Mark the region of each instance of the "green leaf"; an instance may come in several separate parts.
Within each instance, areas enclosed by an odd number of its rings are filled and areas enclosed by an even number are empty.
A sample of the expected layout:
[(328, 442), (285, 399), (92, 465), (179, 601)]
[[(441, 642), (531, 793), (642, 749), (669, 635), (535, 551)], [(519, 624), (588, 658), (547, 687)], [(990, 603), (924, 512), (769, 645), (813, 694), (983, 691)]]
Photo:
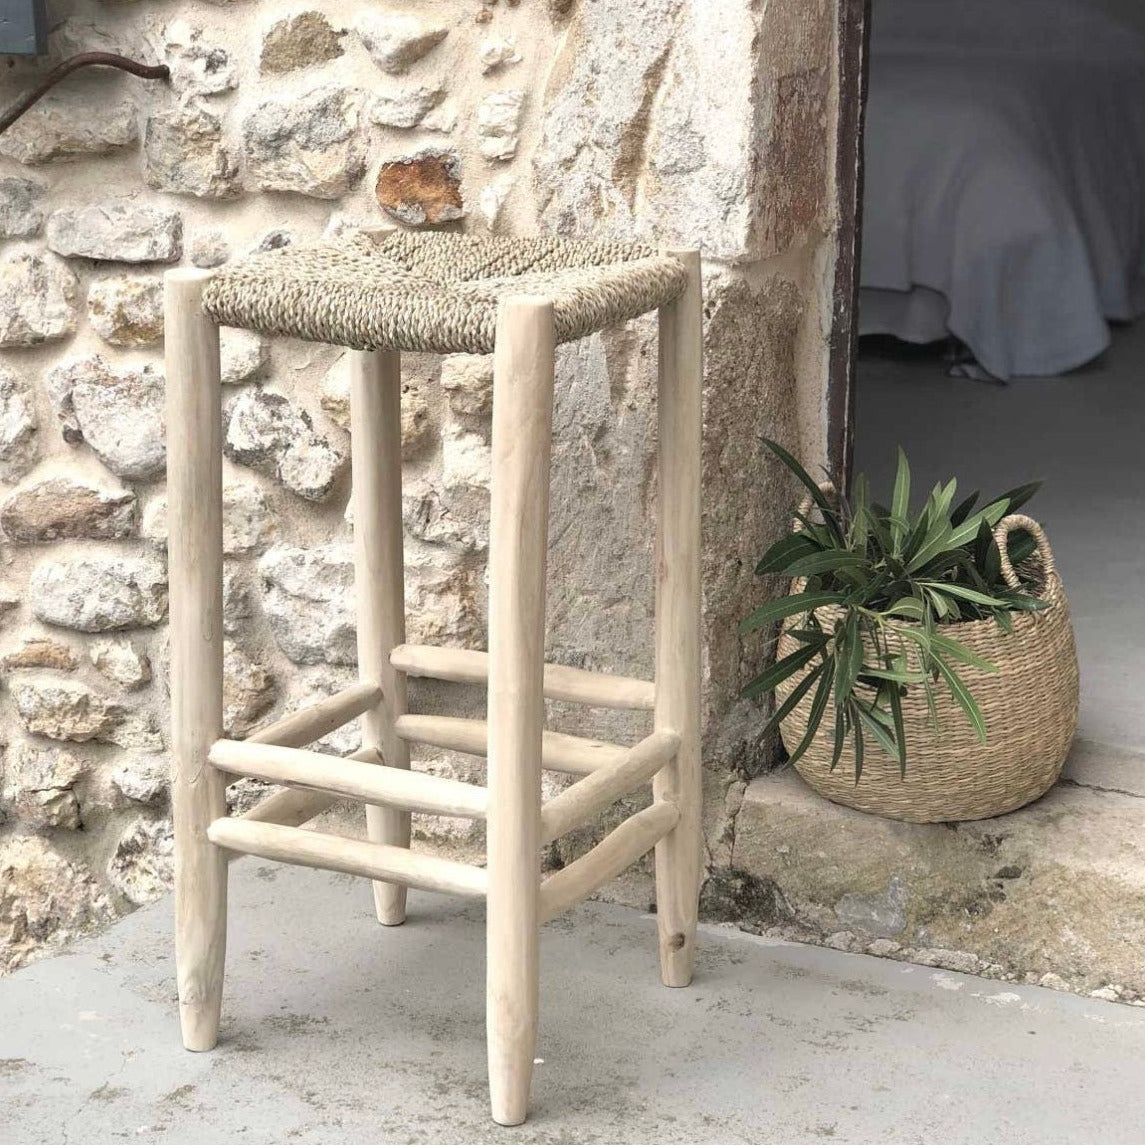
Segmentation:
[(847, 729), (846, 708), (837, 705), (835, 718), (834, 745), (829, 771), (834, 772), (840, 760), (845, 744)]
[(864, 474), (860, 474), (855, 479), (853, 487), (851, 505), (851, 527), (849, 537), (849, 543), (852, 550), (861, 553), (866, 553), (870, 526), (870, 502), (868, 481)]
[(890, 526), (893, 550), (896, 555), (901, 555), (903, 538), (907, 530), (911, 481), (909, 464), (904, 450), (899, 445), (897, 468), (892, 499)]
[(849, 552), (827, 551), (818, 551), (792, 561), (787, 570), (792, 577), (808, 577), (866, 565), (865, 557)]
[(788, 716), (801, 701), (823, 672), (825, 664), (818, 664), (799, 681), (785, 700), (778, 706), (766, 725), (765, 730), (778, 725)]
[(896, 602), (884, 611), (884, 615), (889, 616), (903, 617), (921, 622), (923, 615), (923, 604), (914, 597), (906, 597)]
[(915, 572), (923, 568), (935, 557), (951, 546), (950, 542), (953, 532), (948, 520), (942, 515), (928, 528), (925, 536), (917, 550), (907, 563), (906, 572)]
[(949, 686), (953, 697), (962, 709), (976, 732), (980, 742), (985, 743), (987, 738), (986, 728), (980, 709), (961, 679), (953, 669), (940, 657), (936, 656), (933, 661), (938, 670)]
[(883, 554), (890, 554), (893, 548), (889, 524), (889, 514), (885, 507), (873, 502), (869, 507), (867, 517), (868, 517), (869, 535), (877, 550)]
[(885, 681), (900, 684), (908, 684), (921, 682), (924, 674), (920, 672), (912, 672), (906, 669), (885, 669), (864, 667), (862, 673), (863, 681), (868, 678), (879, 681)]
[(860, 718), (874, 737), (890, 758), (898, 760), (899, 756), (898, 748), (892, 737), (875, 716), (876, 709), (866, 710), (861, 703), (856, 705)]
[(969, 515), (979, 498), (980, 494), (976, 491), (969, 496), (954, 509), (950, 517), (952, 525), (960, 525)]
[(998, 668), (975, 653), (956, 640), (935, 632), (931, 637), (931, 644), (936, 653), (941, 652), (949, 657), (967, 665), (989, 673), (996, 673)]
[(742, 693), (745, 698), (752, 698), (771, 691), (780, 683), (801, 669), (816, 656), (820, 654), (820, 649), (815, 646), (804, 646), (771, 666), (745, 686)]
[(755, 571), (757, 575), (784, 573), (791, 575), (788, 571), (788, 566), (791, 561), (814, 552), (823, 551), (821, 547), (808, 532), (804, 531), (786, 536), (771, 546), (757, 565)]
[(923, 585), (939, 590), (945, 594), (988, 607), (1003, 607), (1005, 602), (998, 598), (955, 583), (945, 582), (921, 581)]
[(854, 742), (855, 772), (855, 782), (857, 786), (861, 778), (864, 761), (864, 742), (862, 730), (861, 710), (853, 700), (851, 705), (859, 712), (860, 718), (853, 720), (852, 727)]
[(835, 635), (836, 685), (836, 704), (845, 704), (849, 699), (863, 665), (863, 648), (856, 617), (851, 614)]
[(805, 592), (778, 598), (759, 607), (739, 625), (739, 631), (744, 634), (790, 616), (813, 611), (817, 608), (829, 605), (841, 605), (845, 599), (840, 593)]
[(929, 720), (933, 729), (937, 730), (939, 725), (939, 720), (933, 686), (928, 675), (923, 682), (924, 695), (927, 706)]
[(804, 735), (794, 752), (789, 755), (789, 762), (795, 763), (803, 756), (810, 746), (820, 726), (829, 701), (834, 677), (835, 663), (834, 659), (827, 659), (822, 667), (817, 690), (812, 702)]
[(1012, 565), (1016, 568), (1031, 557), (1036, 551), (1037, 543), (1034, 537), (1027, 530), (1015, 530), (1009, 537), (1007, 547)]
[(838, 527), (835, 511), (816, 483), (797, 460), (783, 447), (771, 439), (764, 437), (763, 442), (783, 463), (807, 489), (813, 500), (824, 516), (824, 520), (842, 542), (842, 534)]
[(900, 777), (905, 779), (906, 769), (906, 747), (905, 728), (902, 708), (901, 695), (897, 687), (893, 687), (888, 690), (888, 699), (895, 731), (895, 739), (900, 770)]
[(931, 633), (924, 627), (919, 627), (904, 625), (895, 625), (894, 632), (902, 638), (910, 641), (919, 647), (924, 659), (931, 654)]
[(992, 529), (1007, 512), (1007, 502), (1002, 499), (989, 505), (953, 530), (949, 543), (951, 548), (958, 548), (972, 541), (977, 534), (983, 521)]
[(924, 587), (924, 592), (939, 619), (943, 619), (952, 614), (957, 615), (957, 608), (951, 605), (943, 598), (942, 594), (929, 587)]
[(828, 643), (829, 638), (821, 628), (786, 628), (784, 633), (803, 644), (813, 644), (822, 647)]
[(1030, 500), (1042, 487), (1043, 481), (1035, 481), (1015, 488), (1002, 495), (998, 500), (1008, 502), (1006, 514), (1011, 514), (1016, 512)]

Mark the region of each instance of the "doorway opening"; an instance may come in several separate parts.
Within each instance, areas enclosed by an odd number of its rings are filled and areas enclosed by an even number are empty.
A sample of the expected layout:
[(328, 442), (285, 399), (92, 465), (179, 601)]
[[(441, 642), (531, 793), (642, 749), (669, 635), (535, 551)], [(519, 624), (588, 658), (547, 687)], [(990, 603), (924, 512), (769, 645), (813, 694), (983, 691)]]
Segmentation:
[(1073, 609), (1082, 677), (1081, 741), (1145, 750), (1145, 605), (1140, 604), (1145, 576), (1145, 319), (1145, 10), (1132, 0), (873, 0), (870, 13), (869, 84), (864, 131), (857, 354), (853, 376), (854, 468), (889, 496), (898, 445), (904, 446), (921, 489), (956, 476), (962, 489), (994, 493), (1040, 477), (1046, 483), (1027, 510), (1046, 525)]

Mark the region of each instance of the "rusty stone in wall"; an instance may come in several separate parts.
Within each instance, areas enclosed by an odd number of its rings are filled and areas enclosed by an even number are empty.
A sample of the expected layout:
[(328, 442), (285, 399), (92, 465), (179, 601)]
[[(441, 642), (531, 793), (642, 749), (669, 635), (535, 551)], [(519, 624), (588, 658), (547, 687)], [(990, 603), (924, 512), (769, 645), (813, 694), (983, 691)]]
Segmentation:
[(65, 645), (46, 638), (27, 639), (21, 647), (5, 655), (0, 661), (0, 668), (7, 672), (22, 669), (45, 668), (70, 672), (78, 668), (78, 659), (72, 649)]
[(465, 213), (461, 187), (461, 161), (456, 151), (428, 148), (414, 154), (382, 164), (376, 184), (376, 196), (380, 207), (394, 219), (414, 227), (440, 224), (461, 219)]
[(137, 532), (136, 495), (130, 491), (109, 491), (87, 483), (64, 477), (55, 477), (34, 483), (11, 494), (0, 505), (0, 526), (6, 539), (16, 544), (34, 544), (69, 539), (114, 540), (131, 536)]

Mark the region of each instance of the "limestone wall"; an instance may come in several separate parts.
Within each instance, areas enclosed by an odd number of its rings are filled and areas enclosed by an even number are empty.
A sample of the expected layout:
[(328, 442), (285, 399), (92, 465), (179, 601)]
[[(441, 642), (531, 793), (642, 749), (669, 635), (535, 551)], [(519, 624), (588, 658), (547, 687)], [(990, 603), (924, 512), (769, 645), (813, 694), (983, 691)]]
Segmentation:
[[(95, 72), (74, 76), (0, 139), (0, 725), (0, 967), (157, 894), (169, 883), (171, 846), (166, 784), (164, 410), (161, 273), (169, 265), (217, 266), (232, 256), (359, 227), (449, 225), (475, 233), (625, 234), (705, 249), (707, 278), (708, 361), (705, 451), (706, 764), (755, 771), (765, 760), (760, 711), (735, 699), (751, 657), (734, 626), (760, 592), (750, 566), (782, 523), (788, 491), (757, 441), (770, 432), (819, 457), (832, 268), (833, 0), (297, 0), (138, 0), (132, 3), (60, 2), (53, 15), (52, 60), (11, 62), (0, 89), (4, 104), (73, 52), (101, 48), (171, 65), (171, 85)], [(354, 675), (346, 380), (337, 350), (225, 334), (227, 726), (232, 735), (341, 687)], [(556, 404), (549, 658), (640, 675), (651, 671), (655, 325), (647, 320), (562, 351)], [(483, 644), (491, 371), (483, 358), (411, 359), (406, 362), (403, 425), (410, 638)], [(554, 709), (554, 726), (606, 735), (639, 735), (640, 721)], [(478, 711), (480, 696), (417, 688), (414, 704)], [(417, 764), (468, 779), (480, 777), (474, 760), (428, 756)], [(348, 728), (325, 746), (352, 751), (357, 733)], [(240, 784), (236, 805), (256, 797)]]

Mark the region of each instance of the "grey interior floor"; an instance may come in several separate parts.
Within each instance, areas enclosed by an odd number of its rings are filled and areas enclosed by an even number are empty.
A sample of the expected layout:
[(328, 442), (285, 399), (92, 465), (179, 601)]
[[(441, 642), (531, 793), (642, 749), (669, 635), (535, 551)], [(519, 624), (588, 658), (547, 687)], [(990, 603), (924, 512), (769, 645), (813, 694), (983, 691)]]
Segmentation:
[(1069, 596), (1076, 626), (1082, 682), (1081, 736), (1095, 741), (1145, 749), (1145, 481), (1145, 321), (1116, 331), (1113, 346), (1101, 360), (1061, 378), (1021, 379), (1005, 385), (948, 377), (941, 356), (865, 354), (860, 358), (857, 387), (856, 467), (889, 497), (898, 444), (906, 449), (918, 481), (929, 486), (955, 475), (966, 491), (998, 492), (1038, 477), (1047, 483), (1027, 510), (1045, 525)]
[(234, 866), (224, 1038), (212, 1054), (189, 1054), (179, 1047), (173, 984), (170, 900), (142, 910), (102, 935), (0, 982), (0, 1137), (8, 1145), (94, 1145), (125, 1140), (202, 1145), (306, 1145), (516, 1142), (555, 1145), (654, 1143), (786, 1145), (836, 1140), (853, 1145), (933, 1144), (1140, 1145), (1145, 1112), (1140, 1070), (1145, 1051), (1145, 1010), (708, 928), (701, 934), (696, 982), (689, 990), (666, 990), (658, 984), (654, 919), (617, 906), (590, 905), (545, 929), (542, 1016), (532, 1118), (521, 1130), (501, 1130), (488, 1121), (484, 1073), (482, 910), (413, 894), (411, 920), (399, 930), (381, 930), (373, 920), (368, 884), (339, 876), (246, 861)]

